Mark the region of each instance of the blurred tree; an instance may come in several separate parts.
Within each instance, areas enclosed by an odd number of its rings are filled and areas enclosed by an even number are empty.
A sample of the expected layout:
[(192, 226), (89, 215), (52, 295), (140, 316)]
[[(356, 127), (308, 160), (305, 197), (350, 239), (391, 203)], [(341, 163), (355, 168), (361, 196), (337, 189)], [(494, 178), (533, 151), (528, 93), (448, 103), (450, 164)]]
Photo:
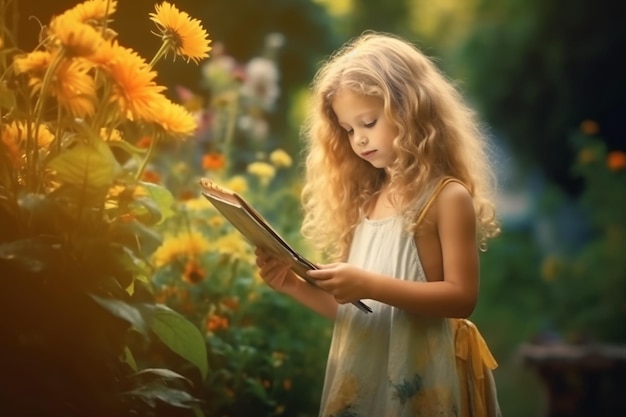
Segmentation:
[(585, 119), (596, 120), (610, 149), (624, 148), (626, 133), (626, 82), (623, 75), (626, 71), (626, 62), (621, 55), (626, 48), (626, 3), (609, 0), (555, 0), (548, 2), (537, 0), (481, 0), (475, 28), (461, 49), (460, 58), (466, 67), (467, 87), (476, 100), (486, 120), (495, 129), (496, 133), (506, 139), (526, 162), (537, 163), (543, 170), (548, 179), (555, 182), (571, 195), (580, 192), (580, 183), (571, 176), (570, 169), (573, 159), (573, 151), (566, 137)]
[(357, 35), (366, 30), (372, 30), (395, 33), (399, 35), (406, 36), (410, 34), (410, 30), (409, 19), (410, 15), (408, 2), (405, 0), (389, 0), (382, 2), (378, 0), (353, 0), (353, 5), (352, 20), (350, 25), (352, 34)]

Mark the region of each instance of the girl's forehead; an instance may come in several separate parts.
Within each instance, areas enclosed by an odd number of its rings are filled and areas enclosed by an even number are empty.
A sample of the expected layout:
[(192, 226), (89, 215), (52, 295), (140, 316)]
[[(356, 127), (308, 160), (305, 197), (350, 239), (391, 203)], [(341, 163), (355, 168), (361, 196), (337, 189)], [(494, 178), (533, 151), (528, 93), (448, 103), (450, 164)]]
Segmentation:
[(335, 112), (339, 110), (347, 111), (350, 113), (362, 111), (369, 109), (374, 109), (383, 106), (383, 101), (380, 97), (368, 95), (353, 91), (344, 89), (337, 92), (331, 99), (330, 104)]

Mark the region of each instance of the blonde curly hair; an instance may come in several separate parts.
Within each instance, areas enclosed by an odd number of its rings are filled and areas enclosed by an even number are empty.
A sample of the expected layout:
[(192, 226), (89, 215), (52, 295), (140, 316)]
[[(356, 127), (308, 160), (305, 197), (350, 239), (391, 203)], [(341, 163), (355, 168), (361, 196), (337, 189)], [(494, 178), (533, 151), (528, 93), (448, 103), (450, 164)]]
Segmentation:
[(466, 103), (455, 85), (445, 77), (432, 61), (409, 42), (390, 34), (368, 32), (349, 42), (326, 61), (313, 79), (310, 110), (302, 130), (305, 157), (305, 180), (301, 195), (304, 214), (302, 234), (332, 260), (346, 260), (354, 229), (371, 208), (387, 174), (354, 154), (345, 130), (340, 127), (331, 105), (335, 94), (341, 89), (348, 89), (356, 93), (382, 98), (385, 115), (399, 130), (393, 143), (396, 159), (388, 169), (390, 193), (403, 203), (402, 211), (407, 229), (416, 232), (416, 220), (434, 188), (443, 177), (453, 177), (465, 184), (472, 196), (476, 214), (479, 245), (483, 248), (488, 240), (499, 232), (493, 200), (496, 183), (489, 157), (488, 140), (474, 112)]

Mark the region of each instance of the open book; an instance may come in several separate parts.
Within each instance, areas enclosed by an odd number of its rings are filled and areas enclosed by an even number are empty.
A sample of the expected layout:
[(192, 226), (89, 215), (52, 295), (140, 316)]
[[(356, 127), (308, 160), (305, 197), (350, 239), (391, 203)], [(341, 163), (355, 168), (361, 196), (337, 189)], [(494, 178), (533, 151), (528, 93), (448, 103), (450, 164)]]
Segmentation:
[[(226, 188), (219, 186), (209, 179), (201, 179), (200, 184), (203, 189), (202, 193), (225, 218), (248, 239), (251, 244), (264, 249), (281, 259), (286, 260), (291, 263), (292, 271), (312, 285), (316, 285), (315, 281), (307, 277), (306, 271), (318, 268), (312, 263), (291, 247), (267, 222), (259, 213), (238, 194)], [(361, 301), (352, 303), (364, 312), (372, 312), (370, 308)]]

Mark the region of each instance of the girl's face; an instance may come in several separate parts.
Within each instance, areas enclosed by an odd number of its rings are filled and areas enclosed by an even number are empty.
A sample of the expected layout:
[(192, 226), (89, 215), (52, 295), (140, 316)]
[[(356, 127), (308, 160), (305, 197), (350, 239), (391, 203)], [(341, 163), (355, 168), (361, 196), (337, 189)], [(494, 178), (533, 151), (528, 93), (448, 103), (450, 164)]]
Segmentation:
[(347, 89), (343, 89), (336, 94), (331, 104), (333, 110), (341, 127), (346, 130), (352, 149), (357, 156), (367, 161), (377, 168), (388, 168), (395, 158), (395, 154), (392, 146), (393, 140), (398, 134), (398, 130), (384, 114), (383, 102), (382, 98), (355, 93)]

